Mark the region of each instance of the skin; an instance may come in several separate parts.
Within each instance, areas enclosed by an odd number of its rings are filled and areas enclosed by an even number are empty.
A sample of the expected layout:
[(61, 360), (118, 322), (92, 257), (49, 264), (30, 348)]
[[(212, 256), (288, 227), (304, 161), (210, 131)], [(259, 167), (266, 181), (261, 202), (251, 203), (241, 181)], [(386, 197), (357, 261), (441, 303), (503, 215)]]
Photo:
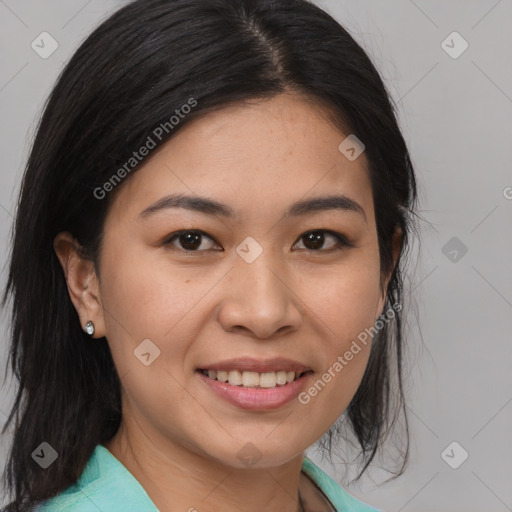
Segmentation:
[[(88, 320), (95, 322), (95, 338), (106, 336), (122, 383), (123, 419), (118, 433), (105, 445), (134, 475), (160, 510), (240, 511), (298, 511), (298, 483), (305, 450), (321, 437), (345, 410), (360, 384), (370, 354), (369, 343), (306, 406), (296, 400), (274, 411), (247, 411), (218, 398), (201, 380), (194, 369), (232, 357), (250, 356), (258, 358), (290, 357), (308, 365), (314, 372), (312, 384), (348, 349), (357, 335), (373, 325), (385, 306), (380, 284), (387, 285), (389, 277), (381, 274), (372, 193), (364, 154), (350, 162), (337, 148), (346, 135), (328, 121), (322, 107), (288, 92), (272, 98), (231, 106), (191, 121), (124, 182), (113, 198), (104, 227), (104, 239), (97, 272), (91, 262), (80, 258), (70, 233), (59, 233), (54, 244), (66, 276), (70, 295), (83, 327)], [(198, 195), (226, 203), (236, 211), (236, 219), (214, 217), (183, 209), (167, 209), (142, 219), (140, 212), (171, 192)], [(284, 212), (296, 200), (337, 193), (346, 195), (363, 206), (366, 218), (354, 211), (328, 210), (284, 219)], [(178, 238), (166, 245), (161, 241), (181, 229), (198, 229), (207, 233), (194, 253), (185, 249)], [(147, 337), (160, 349), (160, 356), (147, 367), (133, 354), (136, 347)], [(234, 251), (247, 236), (253, 237), (264, 250), (250, 265)], [(320, 228), (344, 234), (355, 246), (343, 247), (327, 232), (317, 248), (302, 235)], [(249, 441), (256, 446), (261, 458), (248, 468), (236, 454)], [(395, 260), (401, 245), (398, 232), (394, 240)]]

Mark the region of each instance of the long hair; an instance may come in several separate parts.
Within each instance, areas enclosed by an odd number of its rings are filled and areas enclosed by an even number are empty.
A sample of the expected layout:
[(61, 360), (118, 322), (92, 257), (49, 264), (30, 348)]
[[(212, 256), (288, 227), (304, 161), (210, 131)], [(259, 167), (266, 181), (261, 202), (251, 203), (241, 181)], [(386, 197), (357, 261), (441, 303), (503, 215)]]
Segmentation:
[[(402, 300), (402, 255), (407, 245), (417, 192), (413, 166), (389, 96), (379, 74), (365, 52), (334, 18), (307, 0), (136, 0), (127, 4), (101, 23), (84, 41), (62, 71), (44, 107), (25, 170), (18, 201), (3, 306), (11, 299), (12, 314), (8, 365), (19, 383), (14, 404), (2, 433), (13, 423), (13, 440), (3, 478), (13, 498), (5, 512), (27, 511), (40, 500), (48, 499), (76, 482), (96, 445), (112, 439), (121, 421), (120, 383), (107, 342), (89, 343), (69, 296), (64, 275), (53, 248), (53, 240), (60, 231), (70, 231), (93, 262), (97, 262), (105, 218), (112, 194), (98, 197), (104, 186), (160, 126), (165, 126), (153, 140), (159, 147), (195, 118), (234, 103), (256, 98), (267, 99), (292, 89), (326, 106), (339, 127), (364, 141), (373, 194), (382, 273), (393, 270), (386, 292), (386, 309)], [(346, 413), (367, 467), (397, 415), (397, 406), (405, 416), (402, 383), (402, 316), (398, 310), (392, 323), (382, 328), (372, 346), (368, 366)], [(31, 455), (42, 442), (48, 442), (60, 454), (49, 470), (41, 469)], [(395, 227), (402, 229), (403, 246), (394, 270), (391, 239)], [(193, 98), (195, 105), (175, 124), (168, 120), (185, 105)], [(390, 392), (400, 397), (395, 408), (390, 407)], [(409, 438), (406, 428), (404, 465), (407, 458)], [(398, 389), (390, 386), (398, 375)]]

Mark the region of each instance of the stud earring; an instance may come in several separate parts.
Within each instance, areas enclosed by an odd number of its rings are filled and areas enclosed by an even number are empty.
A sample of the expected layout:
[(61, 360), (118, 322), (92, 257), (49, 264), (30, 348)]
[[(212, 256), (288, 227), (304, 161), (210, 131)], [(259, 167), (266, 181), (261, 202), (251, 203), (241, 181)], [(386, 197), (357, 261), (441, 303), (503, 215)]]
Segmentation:
[(93, 336), (94, 332), (94, 325), (92, 321), (88, 321), (85, 326), (85, 331), (89, 336)]

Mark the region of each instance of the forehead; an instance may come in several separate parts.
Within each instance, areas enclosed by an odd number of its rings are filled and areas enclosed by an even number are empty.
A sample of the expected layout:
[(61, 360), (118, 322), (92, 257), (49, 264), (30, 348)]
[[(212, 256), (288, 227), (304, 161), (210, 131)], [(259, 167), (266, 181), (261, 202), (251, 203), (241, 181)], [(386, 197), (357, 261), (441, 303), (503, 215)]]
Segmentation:
[(228, 106), (192, 120), (156, 151), (148, 156), (142, 166), (130, 176), (115, 199), (112, 208), (128, 215), (138, 215), (143, 207), (167, 194), (182, 193), (213, 198), (232, 207), (237, 217), (256, 217), (264, 212), (282, 211), (283, 207), (306, 197), (337, 193), (347, 195), (362, 205), (368, 217), (374, 217), (370, 182), (364, 153), (354, 160), (349, 160), (338, 147), (348, 135), (330, 121), (326, 108), (308, 98), (292, 94), (282, 94), (267, 100), (253, 100)]

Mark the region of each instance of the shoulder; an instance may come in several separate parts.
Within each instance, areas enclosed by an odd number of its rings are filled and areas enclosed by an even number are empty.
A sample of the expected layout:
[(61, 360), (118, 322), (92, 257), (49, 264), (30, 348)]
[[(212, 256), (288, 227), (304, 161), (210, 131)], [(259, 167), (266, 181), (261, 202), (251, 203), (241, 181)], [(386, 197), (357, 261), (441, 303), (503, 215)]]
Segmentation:
[(120, 510), (124, 512), (158, 512), (158, 510), (140, 484), (126, 468), (102, 445), (97, 445), (81, 475), (77, 482), (56, 496), (42, 502), (35, 507), (32, 512), (116, 512)]
[(303, 462), (302, 469), (318, 486), (333, 505), (336, 510), (346, 512), (383, 512), (363, 502), (352, 495), (315, 464), (312, 460), (305, 456)]

